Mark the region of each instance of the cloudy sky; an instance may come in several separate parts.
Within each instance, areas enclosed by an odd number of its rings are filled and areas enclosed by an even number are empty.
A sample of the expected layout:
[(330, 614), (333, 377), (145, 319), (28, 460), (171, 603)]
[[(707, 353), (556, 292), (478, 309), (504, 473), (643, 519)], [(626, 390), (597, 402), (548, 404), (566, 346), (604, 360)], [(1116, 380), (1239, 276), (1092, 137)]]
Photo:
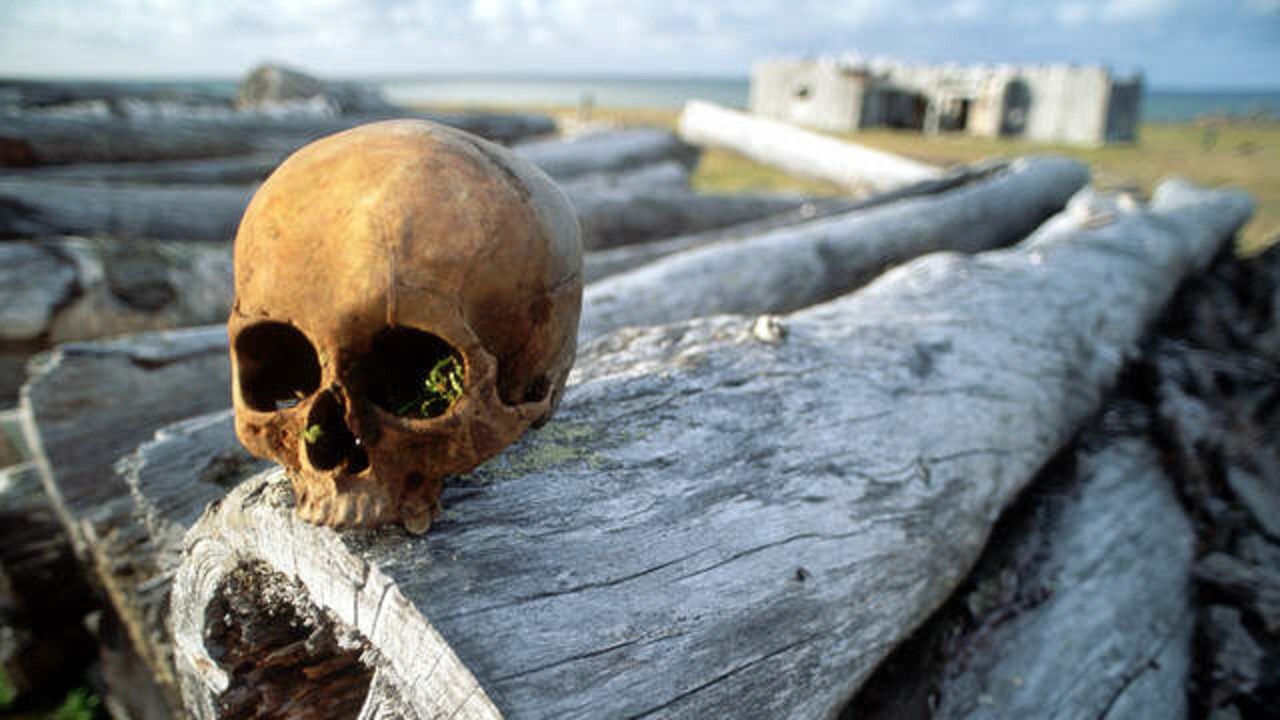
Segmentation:
[(847, 51), (919, 61), (1103, 62), (1121, 73), (1141, 69), (1153, 87), (1280, 87), (1280, 0), (591, 0), (0, 0), (0, 75), (99, 77), (236, 77), (263, 59), (284, 61), (321, 74), (354, 77), (462, 73), (696, 75), (746, 75), (753, 60), (765, 57), (832, 54)]

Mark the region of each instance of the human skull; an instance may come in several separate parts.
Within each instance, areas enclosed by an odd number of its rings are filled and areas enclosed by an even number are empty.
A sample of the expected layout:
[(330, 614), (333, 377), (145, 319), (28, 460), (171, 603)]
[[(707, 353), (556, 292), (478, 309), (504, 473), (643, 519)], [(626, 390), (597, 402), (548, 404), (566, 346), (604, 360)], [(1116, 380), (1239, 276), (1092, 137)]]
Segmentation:
[(557, 405), (574, 358), (582, 292), (581, 247), (577, 220), (565, 196), (536, 168), (499, 147), (455, 130), (422, 121), (403, 120), (370, 124), (322, 139), (296, 152), (271, 175), (248, 204), (234, 245), (235, 299), (229, 323), (236, 433), (250, 453), (280, 462), (290, 472), (299, 516), (315, 524), (370, 527), (401, 521), (411, 532), (425, 532), (438, 512), (444, 477), (470, 470), (549, 417)]

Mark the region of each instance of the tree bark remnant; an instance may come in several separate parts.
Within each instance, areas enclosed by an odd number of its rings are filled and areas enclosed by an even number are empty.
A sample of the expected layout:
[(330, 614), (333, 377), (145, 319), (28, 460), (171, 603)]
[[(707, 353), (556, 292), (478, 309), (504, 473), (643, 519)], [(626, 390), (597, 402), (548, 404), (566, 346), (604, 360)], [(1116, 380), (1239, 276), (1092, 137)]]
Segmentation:
[(614, 334), (586, 346), (558, 418), (449, 490), (445, 515), (427, 538), (414, 539), (397, 530), (340, 533), (296, 521), (287, 484), (276, 471), (245, 482), (207, 514), (187, 536), (187, 553), (175, 582), (172, 615), (179, 672), (196, 717), (217, 716), (210, 699), (227, 688), (234, 675), (211, 658), (204, 642), (206, 612), (224, 578), (259, 563), (303, 583), (306, 598), (377, 650), (368, 707), (394, 700), (415, 716), (493, 717), (501, 711), (523, 716), (821, 716), (837, 711), (882, 657), (933, 611), (968, 574), (997, 516), (1086, 419), (1183, 276), (1201, 269), (1252, 210), (1243, 194), (1197, 190), (1175, 183), (1160, 187), (1149, 212), (1128, 201), (1085, 195), (1016, 248), (973, 256), (933, 255), (897, 269), (863, 291), (780, 319), (722, 317)]

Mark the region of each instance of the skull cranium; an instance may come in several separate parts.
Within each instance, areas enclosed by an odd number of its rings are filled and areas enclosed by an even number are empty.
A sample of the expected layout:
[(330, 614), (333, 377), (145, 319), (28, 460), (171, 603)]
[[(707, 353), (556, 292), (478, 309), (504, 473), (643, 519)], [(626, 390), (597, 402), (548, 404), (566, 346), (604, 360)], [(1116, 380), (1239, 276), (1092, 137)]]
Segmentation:
[(490, 143), (425, 121), (392, 121), (363, 126), (315, 142), (294, 154), (262, 185), (245, 212), (235, 243), (235, 302), (229, 322), (237, 435), (251, 453), (277, 461), (290, 471), (301, 518), (333, 526), (372, 526), (401, 521), (413, 532), (426, 531), (436, 514), (444, 477), (471, 469), (550, 416), (557, 404), (574, 357), (582, 288), (581, 249), (577, 219), (563, 194), (537, 169)]

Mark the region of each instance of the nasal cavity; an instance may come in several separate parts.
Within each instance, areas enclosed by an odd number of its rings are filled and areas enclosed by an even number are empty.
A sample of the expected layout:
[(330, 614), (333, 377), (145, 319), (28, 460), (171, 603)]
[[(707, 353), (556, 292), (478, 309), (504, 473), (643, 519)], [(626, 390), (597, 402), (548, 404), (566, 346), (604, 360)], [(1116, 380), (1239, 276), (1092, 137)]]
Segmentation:
[(365, 448), (346, 425), (342, 403), (333, 391), (327, 390), (319, 395), (313, 405), (302, 433), (302, 440), (309, 463), (315, 470), (326, 471), (341, 467), (351, 474), (361, 472), (369, 466), (368, 456)]

